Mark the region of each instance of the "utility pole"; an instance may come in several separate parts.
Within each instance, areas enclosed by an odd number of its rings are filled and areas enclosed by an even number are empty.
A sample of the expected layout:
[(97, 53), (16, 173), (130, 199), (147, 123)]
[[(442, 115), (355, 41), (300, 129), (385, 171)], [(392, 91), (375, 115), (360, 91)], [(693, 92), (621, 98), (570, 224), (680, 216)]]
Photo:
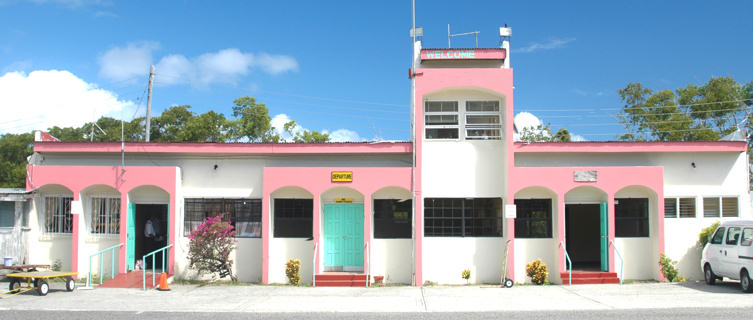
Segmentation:
[(151, 111), (151, 107), (152, 91), (154, 75), (154, 67), (155, 66), (151, 65), (149, 77), (148, 92), (147, 102), (146, 125), (146, 132), (145, 141), (148, 142), (150, 141), (150, 133)]

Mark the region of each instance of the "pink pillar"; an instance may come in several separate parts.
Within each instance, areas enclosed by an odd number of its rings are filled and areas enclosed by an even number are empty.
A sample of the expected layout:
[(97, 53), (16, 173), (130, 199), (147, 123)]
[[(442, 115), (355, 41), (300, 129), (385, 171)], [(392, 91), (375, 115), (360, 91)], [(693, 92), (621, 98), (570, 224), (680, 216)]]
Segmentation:
[[(567, 263), (564, 251), (565, 248), (561, 245), (565, 243), (565, 197), (564, 193), (558, 193), (556, 197), (557, 213), (557, 238), (559, 269), (560, 272), (567, 272)], [(568, 280), (562, 279), (563, 284)]]
[(318, 192), (311, 192), (314, 193), (313, 202), (313, 239), (316, 249), (315, 253), (316, 257), (314, 263), (314, 270), (312, 270), (313, 274), (317, 274), (319, 269), (321, 259), (322, 252), (324, 252), (322, 248), (322, 242), (320, 241), (321, 235), (321, 194)]
[(611, 243), (615, 240), (615, 211), (614, 204), (615, 206), (614, 197), (614, 193), (608, 193), (607, 206), (607, 214), (608, 236), (608, 241), (607, 245), (608, 249), (608, 264), (610, 272), (616, 272), (615, 263), (615, 253), (614, 248)]
[[(665, 252), (664, 229), (664, 200), (663, 191), (660, 187), (656, 190), (657, 196), (657, 220), (658, 251), (658, 255), (653, 258), (658, 259), (661, 254)], [(663, 273), (659, 272), (659, 278), (661, 282), (665, 280)]]
[[(415, 256), (415, 286), (423, 286), (422, 273), (422, 242), (424, 233), (423, 222), (424, 218), (423, 211), (423, 199), (420, 191), (416, 189), (415, 194), (415, 204), (414, 202), (415, 212), (414, 222), (415, 228), (415, 248), (414, 252)], [(416, 185), (420, 185), (417, 182)]]
[(168, 274), (175, 274), (174, 267), (175, 269), (175, 264), (176, 242), (175, 243), (176, 236), (176, 221), (177, 205), (176, 200), (175, 191), (169, 193), (169, 207), (168, 213), (169, 227), (168, 231), (169, 235), (169, 243), (174, 245), (169, 249), (168, 262)]
[(368, 247), (368, 252), (364, 252), (364, 272), (370, 270), (371, 254), (373, 250), (372, 245), (370, 240), (372, 235), (371, 230), (371, 221), (372, 213), (371, 205), (372, 207), (371, 197), (365, 194), (364, 199), (364, 213), (363, 211), (364, 219), (363, 227), (364, 229), (364, 242)]
[(263, 195), (262, 202), (262, 271), (262, 284), (269, 284), (269, 262), (270, 240), (270, 230), (271, 226), (270, 221), (271, 212), (270, 199), (270, 194), (265, 191)]
[[(79, 248), (79, 240), (80, 236), (79, 234), (80, 230), (79, 226), (80, 216), (84, 213), (76, 213), (72, 215), (72, 259), (71, 272), (78, 272), (79, 268), (78, 266)], [(78, 190), (73, 190), (73, 201), (80, 201), (80, 196)], [(73, 278), (79, 278), (74, 275)]]
[(128, 219), (128, 192), (121, 192), (121, 198), (120, 205), (121, 203), (120, 226), (120, 241), (123, 245), (119, 251), (119, 268), (118, 266), (119, 273), (123, 273), (127, 272), (126, 267), (127, 269), (127, 249), (128, 251), (127, 235), (128, 225), (127, 227)]

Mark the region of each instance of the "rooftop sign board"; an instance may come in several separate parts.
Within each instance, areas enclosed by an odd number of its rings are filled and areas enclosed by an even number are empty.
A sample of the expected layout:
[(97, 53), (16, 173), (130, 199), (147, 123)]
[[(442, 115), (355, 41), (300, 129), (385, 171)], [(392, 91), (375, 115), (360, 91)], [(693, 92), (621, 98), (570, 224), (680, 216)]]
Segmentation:
[(470, 48), (472, 49), (421, 49), (421, 60), (504, 60), (506, 56), (506, 53), (505, 49), (499, 48), (476, 49)]

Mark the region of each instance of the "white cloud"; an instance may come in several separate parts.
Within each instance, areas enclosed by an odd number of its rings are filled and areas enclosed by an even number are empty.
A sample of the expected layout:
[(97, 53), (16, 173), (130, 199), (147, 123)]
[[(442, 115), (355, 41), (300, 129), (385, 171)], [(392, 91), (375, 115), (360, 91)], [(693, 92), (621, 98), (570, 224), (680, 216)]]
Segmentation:
[(55, 126), (65, 127), (72, 126), (80, 126), (104, 115), (115, 116), (125, 113), (130, 118), (135, 107), (133, 102), (119, 99), (117, 94), (99, 88), (95, 85), (84, 81), (68, 71), (48, 70), (38, 70), (27, 74), (20, 72), (10, 72), (0, 76), (0, 104), (3, 110), (3, 120), (0, 120), (0, 133), (22, 133), (34, 130), (45, 130), (50, 127)]
[(105, 52), (99, 59), (100, 70), (99, 74), (103, 77), (115, 82), (132, 81), (139, 79), (144, 79), (148, 75), (150, 66), (152, 63), (152, 51), (159, 49), (159, 44), (155, 42), (140, 42), (136, 43), (130, 43), (124, 47), (115, 47)]
[[(235, 84), (242, 78), (256, 69), (272, 75), (277, 75), (298, 70), (298, 63), (296, 59), (290, 56), (264, 53), (255, 54), (248, 52), (244, 52), (236, 48), (228, 48), (213, 52), (204, 53), (192, 58), (187, 57), (181, 54), (170, 54), (163, 56), (155, 66), (155, 84), (165, 86), (185, 84), (201, 87), (218, 83)], [(115, 82), (130, 81), (144, 77), (148, 74), (149, 66), (154, 61), (153, 54), (159, 47), (159, 43), (151, 42), (128, 43), (125, 47), (112, 48), (99, 57), (100, 76)]]
[[(292, 120), (288, 115), (284, 114), (278, 114), (271, 118), (270, 122), (275, 131), (284, 141), (289, 142), (293, 142), (292, 136), (284, 130), (284, 125)], [(301, 132), (304, 130), (299, 124), (292, 132)]]
[(551, 39), (546, 41), (530, 43), (529, 45), (516, 49), (515, 52), (520, 53), (528, 53), (536, 51), (545, 50), (549, 50), (561, 48), (572, 42), (576, 40), (576, 38), (571, 38), (559, 39)]
[(366, 139), (360, 137), (358, 133), (354, 131), (346, 129), (339, 129), (331, 132), (327, 130), (322, 131), (325, 133), (329, 133), (332, 142), (359, 142), (366, 141)]
[(525, 128), (529, 128), (534, 131), (539, 126), (543, 124), (540, 119), (531, 113), (527, 112), (521, 112), (514, 116), (514, 123), (518, 133), (514, 133), (513, 140), (516, 141), (520, 141), (520, 135), (524, 130)]
[(571, 141), (575, 142), (579, 142), (588, 141), (584, 136), (575, 134), (571, 134)]

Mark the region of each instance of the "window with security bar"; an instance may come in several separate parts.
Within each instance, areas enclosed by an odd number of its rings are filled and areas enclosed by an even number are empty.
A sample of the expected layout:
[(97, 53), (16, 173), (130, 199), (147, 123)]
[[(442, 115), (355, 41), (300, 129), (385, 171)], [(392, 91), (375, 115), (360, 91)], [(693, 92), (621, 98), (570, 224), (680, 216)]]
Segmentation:
[(425, 130), (425, 139), (459, 139), (459, 124), (458, 101), (426, 101), (424, 108)]
[(468, 140), (497, 140), (501, 139), (501, 125), (499, 101), (466, 101), (465, 120), (465, 138)]
[(228, 222), (235, 227), (236, 233), (236, 237), (256, 238), (261, 237), (261, 199), (224, 199), (218, 198), (210, 199), (186, 198), (184, 201), (184, 235), (188, 235), (204, 222), (204, 219), (217, 216), (221, 216), (223, 221)]
[(424, 230), (425, 236), (449, 237), (503, 237), (502, 198), (424, 198)]
[(72, 223), (73, 221), (71, 211), (71, 207), (72, 197), (58, 196), (48, 196), (44, 198), (45, 228), (45, 232), (50, 233), (72, 233)]
[(120, 198), (110, 197), (93, 197), (91, 200), (91, 233), (96, 234), (119, 234), (120, 224)]
[(273, 229), (274, 237), (285, 238), (309, 238), (313, 237), (313, 199), (274, 199), (274, 210)]

